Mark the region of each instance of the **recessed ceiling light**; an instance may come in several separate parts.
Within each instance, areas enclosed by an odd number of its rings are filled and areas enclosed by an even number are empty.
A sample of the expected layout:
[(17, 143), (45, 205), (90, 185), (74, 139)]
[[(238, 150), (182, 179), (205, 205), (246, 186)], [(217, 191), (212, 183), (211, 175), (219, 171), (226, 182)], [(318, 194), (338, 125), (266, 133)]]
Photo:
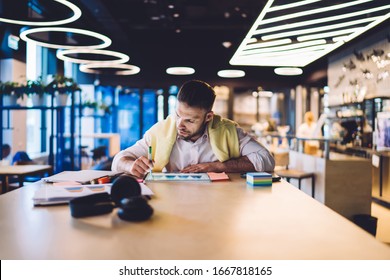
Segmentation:
[(195, 73), (195, 69), (194, 69), (190, 67), (170, 67), (166, 69), (166, 73), (172, 75), (190, 75)]
[(233, 44), (229, 41), (225, 41), (221, 44), (226, 48), (230, 48), (232, 45)]
[(38, 26), (47, 26), (60, 25), (70, 23), (75, 21), (79, 18), (81, 17), (82, 13), (80, 9), (75, 5), (65, 0), (53, 0), (60, 3), (66, 6), (72, 10), (73, 14), (74, 15), (66, 19), (54, 21), (38, 21), (40, 22), (32, 21), (27, 21), (17, 20), (2, 18), (0, 16), (0, 22), (2, 22), (21, 25)]
[(107, 68), (120, 69), (124, 69), (126, 70), (115, 71), (112, 73), (108, 73), (106, 74), (123, 75), (134, 75), (140, 72), (140, 68), (134, 65), (124, 64), (117, 64), (97, 63), (92, 63), (90, 64), (83, 64), (79, 66), (80, 71), (85, 73), (98, 74), (104, 74), (106, 73), (102, 70), (96, 70), (96, 68), (102, 68), (109, 69)]
[[(107, 50), (91, 49), (69, 49), (67, 50), (58, 50), (56, 56), (60, 59), (64, 61), (68, 61), (74, 63), (84, 63), (82, 64), (91, 63), (125, 63), (129, 61), (129, 56), (125, 54), (119, 52)], [(71, 57), (67, 56), (70, 54), (81, 54), (93, 54), (109, 56), (113, 57), (117, 57), (119, 59), (103, 60), (99, 60), (83, 59)]]
[(301, 68), (291, 67), (278, 67), (280, 68), (275, 68), (274, 71), (277, 75), (292, 76), (296, 75), (300, 75), (304, 72), (303, 71)]
[(228, 78), (236, 78), (243, 77), (245, 76), (245, 72), (241, 70), (227, 69), (225, 70), (221, 70), (217, 72), (217, 74), (219, 77)]
[[(21, 39), (27, 42), (29, 41), (43, 47), (61, 49), (74, 49), (91, 48), (96, 49), (108, 47), (112, 43), (111, 39), (106, 36), (99, 33), (93, 32), (88, 30), (71, 28), (61, 27), (40, 27), (38, 28), (28, 29), (21, 32), (20, 37)], [(95, 45), (67, 45), (48, 43), (32, 39), (27, 36), (28, 35), (36, 33), (42, 33), (44, 32), (54, 32), (75, 33), (80, 34), (100, 39), (102, 43)]]

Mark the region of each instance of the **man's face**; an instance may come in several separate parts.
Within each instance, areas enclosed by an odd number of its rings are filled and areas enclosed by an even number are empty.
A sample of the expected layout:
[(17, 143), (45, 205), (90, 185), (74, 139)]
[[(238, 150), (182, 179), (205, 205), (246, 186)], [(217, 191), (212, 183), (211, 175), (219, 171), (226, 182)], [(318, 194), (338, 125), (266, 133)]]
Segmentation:
[(212, 111), (207, 111), (204, 109), (193, 107), (188, 106), (186, 103), (178, 102), (176, 108), (176, 124), (178, 135), (181, 139), (195, 141), (202, 135), (206, 126), (208, 122), (212, 119), (213, 113)]

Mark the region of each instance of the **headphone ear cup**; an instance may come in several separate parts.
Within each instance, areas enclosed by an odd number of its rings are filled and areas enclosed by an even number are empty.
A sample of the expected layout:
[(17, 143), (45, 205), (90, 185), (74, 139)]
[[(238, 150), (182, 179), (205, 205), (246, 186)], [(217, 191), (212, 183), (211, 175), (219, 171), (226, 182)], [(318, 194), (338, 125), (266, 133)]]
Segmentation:
[(112, 200), (116, 203), (114, 204), (119, 207), (121, 205), (121, 201), (123, 198), (127, 198), (141, 195), (141, 188), (139, 184), (134, 178), (127, 175), (121, 175), (114, 181), (112, 186), (111, 189), (111, 196)]
[(143, 221), (149, 219), (152, 215), (154, 211), (152, 207), (148, 204), (147, 200), (142, 196), (134, 196), (136, 197), (131, 197), (122, 199), (120, 208), (118, 210), (118, 214), (119, 218), (128, 221)]

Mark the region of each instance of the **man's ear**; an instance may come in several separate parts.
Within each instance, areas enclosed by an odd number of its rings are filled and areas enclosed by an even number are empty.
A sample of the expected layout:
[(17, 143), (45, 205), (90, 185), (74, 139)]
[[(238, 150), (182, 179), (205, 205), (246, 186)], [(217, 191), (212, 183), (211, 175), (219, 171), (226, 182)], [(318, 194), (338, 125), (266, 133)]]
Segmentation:
[(213, 111), (209, 111), (206, 115), (205, 121), (207, 122), (211, 121), (214, 115), (214, 112)]

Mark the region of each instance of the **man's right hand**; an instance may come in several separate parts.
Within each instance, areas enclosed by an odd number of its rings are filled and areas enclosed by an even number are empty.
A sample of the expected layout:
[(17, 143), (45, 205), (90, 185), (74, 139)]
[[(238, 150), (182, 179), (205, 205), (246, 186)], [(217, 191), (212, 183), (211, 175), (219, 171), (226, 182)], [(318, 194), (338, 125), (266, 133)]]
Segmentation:
[(133, 175), (139, 178), (143, 178), (146, 173), (150, 171), (153, 167), (153, 163), (147, 158), (143, 156), (142, 156), (137, 159), (136, 159), (131, 167), (130, 172)]

